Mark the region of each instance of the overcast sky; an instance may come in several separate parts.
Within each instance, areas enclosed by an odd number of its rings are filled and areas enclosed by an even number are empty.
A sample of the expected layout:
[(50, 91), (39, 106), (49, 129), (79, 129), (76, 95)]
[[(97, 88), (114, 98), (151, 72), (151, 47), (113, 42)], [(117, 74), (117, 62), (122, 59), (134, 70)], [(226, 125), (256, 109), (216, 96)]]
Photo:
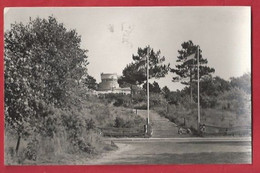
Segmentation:
[[(88, 73), (93, 76), (100, 82), (100, 73), (116, 73), (121, 76), (123, 68), (132, 61), (132, 54), (136, 54), (138, 47), (143, 47), (149, 45), (156, 50), (161, 50), (161, 54), (166, 57), (166, 62), (171, 64), (171, 68), (176, 66), (177, 50), (181, 49), (181, 44), (185, 41), (192, 40), (194, 44), (199, 45), (202, 50), (203, 57), (208, 59), (208, 65), (216, 69), (214, 76), (219, 76), (225, 79), (232, 77), (237, 77), (251, 71), (251, 12), (249, 7), (147, 7), (95, 8), (91, 7), (87, 8), (11, 8), (5, 9), (5, 30), (10, 28), (10, 23), (19, 22), (27, 23), (30, 17), (33, 19), (37, 17), (47, 18), (48, 16), (53, 15), (69, 29), (75, 29), (82, 37), (82, 48), (87, 49), (89, 58)], [(171, 82), (173, 75), (169, 75), (158, 81), (161, 87), (166, 85), (172, 90), (180, 89), (184, 86), (180, 84)]]

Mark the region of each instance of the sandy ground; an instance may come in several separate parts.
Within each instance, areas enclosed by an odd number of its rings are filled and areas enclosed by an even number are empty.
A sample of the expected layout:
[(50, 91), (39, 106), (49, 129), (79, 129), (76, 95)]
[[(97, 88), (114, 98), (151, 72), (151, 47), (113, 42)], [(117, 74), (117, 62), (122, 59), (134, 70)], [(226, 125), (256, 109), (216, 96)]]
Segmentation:
[(231, 141), (223, 142), (225, 141), (213, 142), (209, 141), (191, 142), (176, 142), (175, 140), (171, 141), (170, 140), (166, 141), (154, 140), (149, 142), (145, 141), (118, 141), (114, 143), (119, 146), (118, 150), (103, 154), (102, 156), (98, 158), (87, 163), (88, 164), (100, 165), (113, 164), (174, 164), (211, 163), (251, 163), (251, 142), (245, 141)]

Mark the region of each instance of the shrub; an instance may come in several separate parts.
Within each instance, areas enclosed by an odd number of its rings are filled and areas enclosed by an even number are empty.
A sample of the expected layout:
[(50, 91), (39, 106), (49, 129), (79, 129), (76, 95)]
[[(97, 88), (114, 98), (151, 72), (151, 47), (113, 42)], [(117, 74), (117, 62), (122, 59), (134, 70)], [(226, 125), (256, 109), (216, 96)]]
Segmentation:
[(241, 89), (237, 88), (233, 88), (229, 91), (227, 91), (218, 97), (218, 102), (220, 106), (220, 108), (229, 110), (235, 112), (239, 115), (244, 114), (250, 114), (251, 110), (251, 95), (246, 93), (246, 92)]
[(218, 102), (217, 97), (213, 96), (209, 96), (205, 94), (201, 94), (201, 97), (200, 102), (202, 107), (205, 108), (213, 108), (217, 106)]
[(37, 159), (39, 146), (39, 142), (35, 137), (33, 140), (28, 143), (26, 148), (25, 151), (25, 157), (26, 159), (35, 161)]
[(107, 94), (104, 94), (100, 96), (100, 99), (104, 101), (104, 102), (113, 103), (113, 105), (117, 107), (121, 106), (128, 107), (130, 104), (131, 100), (130, 95), (126, 95), (121, 93), (111, 93)]
[(167, 105), (167, 101), (166, 100), (162, 94), (155, 93), (151, 93), (150, 96), (149, 100), (150, 104), (151, 107), (158, 106), (165, 106)]
[(133, 98), (133, 104), (146, 103), (147, 101), (147, 97), (145, 92), (143, 91), (139, 92), (141, 93), (135, 94), (134, 93), (132, 100)]
[(119, 117), (116, 117), (115, 121), (115, 125), (114, 126), (118, 128), (120, 127), (124, 127), (125, 123), (123, 118)]
[(95, 127), (95, 123), (93, 119), (92, 118), (90, 119), (85, 120), (86, 124), (86, 130), (88, 130), (95, 129), (96, 125)]
[(77, 141), (77, 143), (75, 143), (76, 145), (79, 149), (79, 150), (90, 154), (94, 153), (95, 149), (89, 142), (87, 142), (82, 138), (78, 138)]

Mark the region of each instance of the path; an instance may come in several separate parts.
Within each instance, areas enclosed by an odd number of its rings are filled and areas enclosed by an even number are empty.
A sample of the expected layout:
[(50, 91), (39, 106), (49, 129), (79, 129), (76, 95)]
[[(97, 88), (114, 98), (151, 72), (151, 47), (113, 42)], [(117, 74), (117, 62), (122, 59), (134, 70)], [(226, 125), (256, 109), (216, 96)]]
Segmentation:
[[(177, 125), (172, 122), (171, 122), (166, 118), (161, 116), (156, 112), (152, 110), (150, 110), (150, 122), (152, 126), (153, 133), (152, 134), (152, 138), (167, 138), (180, 137), (180, 135), (178, 133), (178, 129)], [(138, 115), (142, 116), (143, 118), (147, 118), (147, 111), (145, 110), (138, 110)]]
[[(108, 142), (114, 141), (119, 148), (118, 150), (103, 154), (100, 158), (88, 162), (87, 164), (97, 165), (118, 164), (206, 164), (229, 163), (251, 163), (251, 138), (245, 137), (229, 137), (207, 138), (190, 137), (181, 135), (178, 135), (178, 127), (174, 124), (154, 111), (150, 111), (150, 118), (153, 129), (152, 138), (105, 138), (104, 140)], [(143, 110), (138, 110), (138, 114), (144, 118), (147, 118), (147, 111)]]

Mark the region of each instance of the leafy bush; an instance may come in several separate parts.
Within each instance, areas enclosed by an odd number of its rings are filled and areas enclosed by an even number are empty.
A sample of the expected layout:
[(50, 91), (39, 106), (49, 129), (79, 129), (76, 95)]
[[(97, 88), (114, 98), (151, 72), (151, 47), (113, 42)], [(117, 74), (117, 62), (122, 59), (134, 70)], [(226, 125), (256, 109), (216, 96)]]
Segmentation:
[(137, 115), (132, 115), (134, 116), (128, 119), (126, 117), (124, 118), (120, 117), (116, 117), (115, 120), (114, 127), (119, 128), (132, 128), (140, 126), (143, 126), (145, 123), (144, 119)]
[(135, 104), (146, 103), (147, 101), (147, 99), (146, 92), (142, 90), (142, 92), (141, 90), (138, 94), (134, 94), (132, 100), (133, 98), (133, 104)]
[(33, 140), (28, 143), (24, 154), (25, 154), (25, 157), (26, 159), (35, 161), (37, 159), (39, 148), (39, 142), (35, 137)]
[(95, 129), (96, 128), (94, 120), (92, 118), (90, 119), (85, 120), (86, 124), (86, 129), (88, 130)]
[(115, 121), (115, 125), (114, 126), (118, 128), (120, 127), (124, 127), (125, 123), (124, 119), (120, 117), (116, 117)]
[(130, 95), (126, 95), (121, 93), (111, 93), (107, 94), (104, 94), (100, 96), (99, 96), (103, 101), (107, 101), (109, 103), (113, 103), (113, 105), (118, 107), (120, 106), (129, 107), (131, 100)]
[(213, 108), (217, 106), (218, 102), (218, 101), (217, 97), (213, 96), (209, 96), (205, 94), (201, 94), (200, 101), (202, 107), (205, 108)]
[(155, 93), (151, 93), (149, 99), (150, 105), (151, 107), (158, 106), (163, 106), (167, 105), (167, 101), (166, 100), (162, 94)]
[(245, 114), (250, 114), (251, 112), (251, 95), (246, 93), (245, 91), (236, 87), (234, 88), (233, 88), (229, 91), (224, 92), (223, 94), (218, 97), (218, 102), (220, 106), (222, 109), (226, 109), (237, 113), (238, 115)]
[(79, 150), (90, 154), (93, 153), (94, 153), (95, 149), (95, 147), (94, 147), (88, 142), (87, 142), (82, 138), (78, 138), (75, 144), (79, 149)]
[(248, 94), (251, 94), (251, 73), (246, 73), (240, 77), (236, 78), (232, 77), (234, 78), (231, 78), (231, 84), (233, 87), (237, 87), (242, 90)]

